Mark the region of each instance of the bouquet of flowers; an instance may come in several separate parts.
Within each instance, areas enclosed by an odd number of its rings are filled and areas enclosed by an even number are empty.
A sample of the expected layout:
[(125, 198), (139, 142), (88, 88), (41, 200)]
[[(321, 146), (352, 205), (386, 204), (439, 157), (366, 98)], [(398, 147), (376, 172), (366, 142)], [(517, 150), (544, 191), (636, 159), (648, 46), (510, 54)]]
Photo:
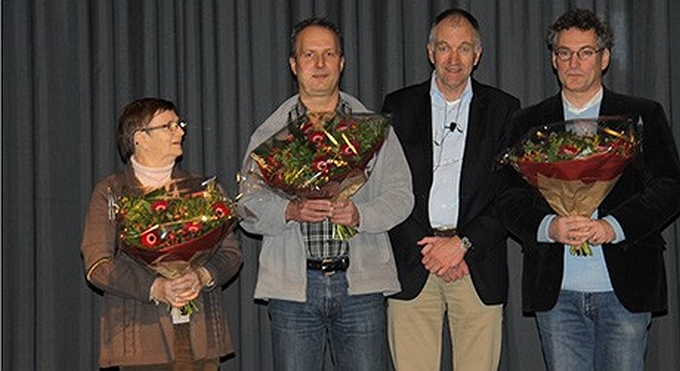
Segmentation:
[[(261, 144), (250, 153), (250, 157), (258, 168), (249, 170), (260, 178), (265, 185), (288, 198), (300, 197), (339, 200), (348, 198), (359, 190), (367, 180), (370, 171), (368, 166), (383, 144), (389, 125), (389, 117), (383, 115), (367, 113), (345, 115), (333, 113), (308, 114), (293, 121), (273, 136)], [(357, 234), (355, 229), (347, 226), (333, 225), (333, 237), (344, 241)]]
[[(617, 182), (626, 164), (633, 158), (638, 142), (632, 120), (619, 117), (602, 117), (593, 119), (582, 119), (570, 120), (532, 128), (516, 145), (508, 150), (500, 159), (501, 163), (510, 164), (520, 173), (527, 182), (536, 187), (557, 214), (563, 216), (580, 215), (590, 217)], [(570, 250), (573, 255), (584, 256), (593, 255), (587, 242), (580, 246), (572, 246)]]
[[(109, 195), (110, 215), (117, 223), (121, 250), (170, 280), (180, 277), (193, 268), (200, 267), (212, 257), (222, 239), (232, 228), (236, 220), (233, 204), (214, 178), (207, 179), (192, 177), (171, 181), (163, 187), (155, 189), (124, 188), (120, 196)], [(197, 309), (196, 304), (191, 302), (181, 309), (183, 314), (190, 314)]]

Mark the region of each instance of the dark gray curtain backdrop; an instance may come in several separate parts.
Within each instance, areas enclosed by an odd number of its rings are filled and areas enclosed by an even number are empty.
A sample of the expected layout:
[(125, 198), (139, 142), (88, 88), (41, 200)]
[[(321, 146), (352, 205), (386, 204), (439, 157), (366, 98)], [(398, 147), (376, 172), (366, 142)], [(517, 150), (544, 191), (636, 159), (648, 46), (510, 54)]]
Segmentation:
[[(612, 89), (661, 101), (670, 117), (676, 141), (680, 141), (680, 98), (680, 53), (678, 49), (680, 6), (676, 0), (505, 1), (363, 0), (2, 0), (2, 370), (97, 370), (99, 297), (85, 282), (79, 252), (84, 216), (94, 182), (121, 168), (115, 145), (116, 120), (123, 105), (141, 96), (157, 96), (175, 101), (189, 124), (182, 167), (218, 176), (231, 194), (237, 189), (234, 179), (252, 130), (296, 89), (287, 62), (289, 30), (294, 22), (312, 15), (327, 16), (340, 25), (345, 35), (346, 63), (342, 88), (378, 111), (385, 93), (429, 78), (431, 69), (427, 59), (425, 45), (430, 23), (437, 13), (455, 4), (471, 11), (481, 22), (484, 53), (475, 78), (513, 93), (527, 106), (557, 92), (557, 86), (543, 41), (544, 29), (571, 5), (593, 9), (611, 23), (617, 36), (606, 83)], [(224, 363), (222, 370), (272, 370), (266, 307), (254, 302), (252, 295), (256, 277), (259, 240), (242, 236), (245, 263), (239, 278), (223, 292), (237, 348), (236, 354)], [(678, 229), (676, 223), (663, 232), (669, 243), (667, 254), (670, 312), (654, 320), (649, 337), (647, 370), (680, 370), (680, 329), (678, 257)], [(522, 317), (520, 305), (520, 248), (510, 241), (511, 293), (505, 319), (506, 326), (502, 370), (543, 370), (542, 360), (533, 318)]]

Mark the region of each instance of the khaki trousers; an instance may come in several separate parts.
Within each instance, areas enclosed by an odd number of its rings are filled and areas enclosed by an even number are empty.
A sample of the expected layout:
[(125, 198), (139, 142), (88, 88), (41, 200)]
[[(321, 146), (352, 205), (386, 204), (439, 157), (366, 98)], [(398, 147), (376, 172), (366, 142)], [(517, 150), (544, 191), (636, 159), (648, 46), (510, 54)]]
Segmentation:
[(475, 290), (469, 275), (455, 282), (447, 283), (431, 273), (420, 295), (411, 300), (388, 299), (388, 338), (394, 366), (397, 371), (440, 371), (443, 321), (445, 314), (448, 318), (453, 350), (453, 368), (457, 371), (496, 371), (499, 366), (502, 337), (502, 305), (487, 306), (482, 303)]

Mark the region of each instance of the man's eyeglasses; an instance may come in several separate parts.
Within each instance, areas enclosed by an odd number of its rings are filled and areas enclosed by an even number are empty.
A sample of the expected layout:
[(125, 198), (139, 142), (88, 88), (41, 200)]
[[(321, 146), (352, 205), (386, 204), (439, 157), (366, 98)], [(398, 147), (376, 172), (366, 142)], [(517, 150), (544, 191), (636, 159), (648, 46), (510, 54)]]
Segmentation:
[(166, 129), (171, 132), (173, 132), (180, 128), (184, 130), (186, 128), (187, 124), (187, 123), (183, 121), (178, 121), (180, 122), (170, 122), (166, 124), (155, 126), (148, 127), (140, 129), (140, 131), (149, 132), (155, 130), (162, 129)]
[(581, 61), (586, 61), (592, 58), (596, 54), (604, 50), (604, 48), (595, 49), (594, 47), (586, 46), (574, 52), (567, 48), (563, 47), (559, 48), (554, 51), (554, 55), (561, 61), (568, 61), (572, 59), (573, 54), (576, 54)]

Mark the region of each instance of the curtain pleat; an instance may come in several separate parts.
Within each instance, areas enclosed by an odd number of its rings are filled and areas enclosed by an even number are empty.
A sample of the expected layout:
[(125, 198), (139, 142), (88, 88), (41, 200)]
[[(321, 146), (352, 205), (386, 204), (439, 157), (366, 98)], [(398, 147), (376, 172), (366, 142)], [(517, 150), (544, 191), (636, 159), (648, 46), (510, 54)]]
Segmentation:
[[(547, 26), (571, 5), (593, 9), (614, 27), (615, 44), (605, 82), (613, 90), (661, 101), (671, 119), (680, 115), (680, 49), (676, 45), (680, 35), (680, 5), (671, 0), (502, 1), (384, 0), (2, 0), (2, 370), (97, 370), (101, 295), (85, 281), (79, 250), (84, 220), (92, 188), (97, 181), (122, 167), (116, 148), (117, 119), (124, 105), (142, 96), (156, 96), (175, 101), (188, 124), (182, 168), (218, 177), (232, 196), (237, 190), (235, 179), (252, 131), (284, 100), (297, 91), (288, 63), (290, 29), (295, 22), (313, 15), (326, 16), (340, 26), (344, 34), (346, 61), (341, 88), (359, 97), (370, 109), (379, 110), (384, 96), (393, 90), (428, 79), (432, 73), (425, 46), (432, 19), (441, 11), (456, 4), (471, 11), (480, 21), (484, 52), (474, 76), (481, 81), (499, 87), (519, 97), (527, 106), (559, 91), (543, 39)], [(272, 370), (271, 347), (266, 306), (253, 300), (260, 241), (257, 237), (241, 234), (245, 261), (240, 275), (223, 292), (237, 353), (225, 360), (222, 370)], [(510, 298), (506, 310), (501, 370), (542, 370), (543, 365), (535, 322), (521, 313), (521, 254), (519, 244), (509, 240)], [(680, 368), (679, 256), (676, 249), (680, 236), (676, 222), (663, 231), (669, 246), (666, 253), (670, 310), (667, 316), (655, 318), (649, 336), (646, 370), (675, 370)], [(676, 141), (680, 141), (680, 125), (672, 125)], [(444, 351), (444, 365), (450, 369), (451, 355)]]

